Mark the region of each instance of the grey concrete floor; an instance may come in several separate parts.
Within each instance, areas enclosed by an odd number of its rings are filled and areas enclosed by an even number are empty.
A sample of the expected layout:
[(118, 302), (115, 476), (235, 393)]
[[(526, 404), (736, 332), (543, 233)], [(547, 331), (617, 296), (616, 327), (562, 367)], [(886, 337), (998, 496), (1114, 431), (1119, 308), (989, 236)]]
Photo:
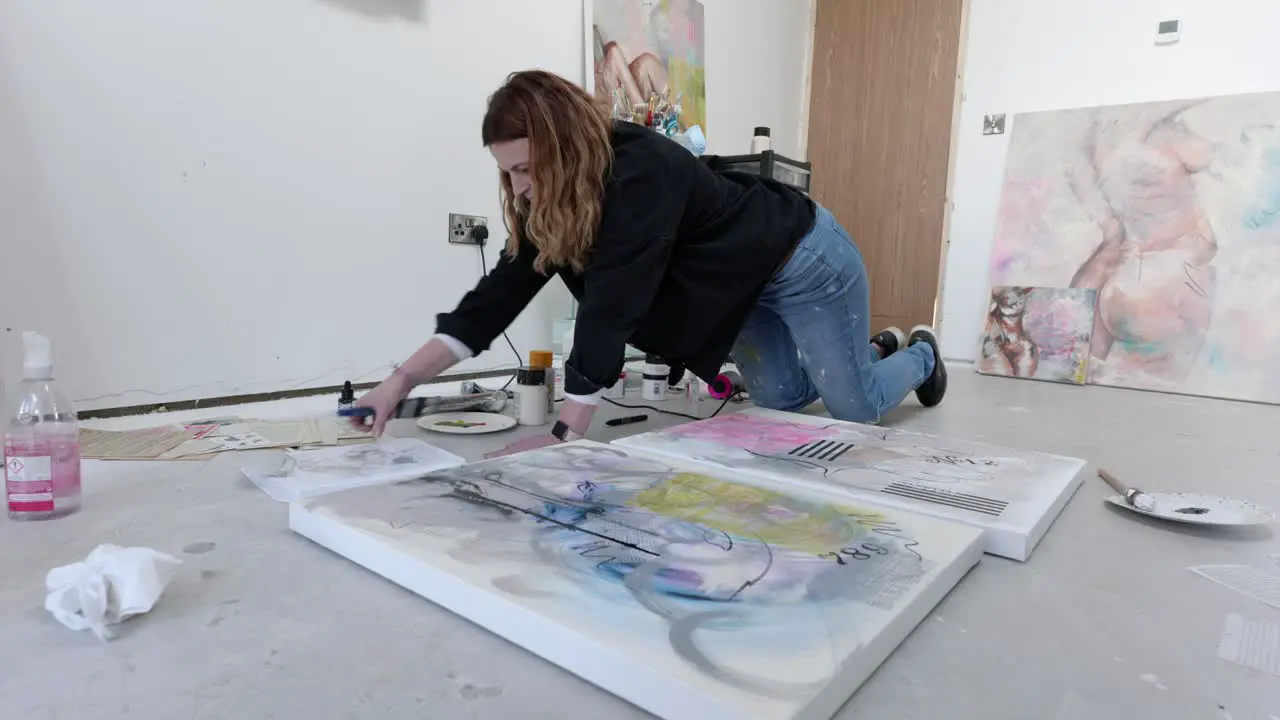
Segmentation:
[[(79, 515), (49, 523), (0, 523), (0, 717), (9, 718), (643, 718), (635, 708), (288, 531), (285, 507), (272, 502), (237, 474), (242, 458), (224, 456), (207, 463), (87, 463), (85, 508)], [(951, 394), (939, 408), (924, 410), (910, 401), (885, 423), (919, 431), (1082, 457), (1092, 463), (1085, 483), (1026, 564), (986, 557), (860, 689), (837, 717), (915, 720), (1106, 720), (1112, 718), (1272, 720), (1280, 717), (1280, 679), (1219, 660), (1216, 649), (1227, 613), (1280, 624), (1280, 611), (1198, 578), (1186, 566), (1230, 562), (1277, 568), (1268, 554), (1280, 552), (1271, 528), (1212, 532), (1149, 522), (1101, 502), (1110, 491), (1092, 474), (1101, 465), (1132, 484), (1155, 490), (1193, 490), (1235, 496), (1280, 509), (1280, 408), (1092, 387), (1081, 388), (977, 376), (963, 366), (953, 368)], [(74, 561), (102, 542), (153, 547), (182, 556), (184, 564), (155, 612), (127, 625), (109, 645), (58, 626), (42, 609), (44, 574), (50, 567)], [(514, 438), (431, 440), (472, 460)], [(624, 430), (641, 433), (672, 421), (656, 419)], [(624, 429), (592, 435), (607, 442)], [(405, 422), (395, 434), (418, 432)]]

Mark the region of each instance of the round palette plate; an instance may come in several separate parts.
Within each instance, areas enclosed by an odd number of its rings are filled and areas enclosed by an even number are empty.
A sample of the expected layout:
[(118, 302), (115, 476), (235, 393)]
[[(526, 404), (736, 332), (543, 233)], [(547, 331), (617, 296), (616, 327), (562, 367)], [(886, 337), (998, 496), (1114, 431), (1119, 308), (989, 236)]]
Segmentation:
[(504, 414), (475, 412), (449, 412), (429, 415), (419, 418), (417, 424), (425, 430), (449, 434), (485, 434), (508, 430), (516, 425), (515, 419)]
[(1272, 511), (1250, 502), (1217, 496), (1194, 493), (1144, 493), (1156, 502), (1155, 511), (1148, 512), (1129, 505), (1120, 495), (1105, 498), (1107, 502), (1146, 516), (1184, 523), (1220, 526), (1243, 526), (1269, 523), (1276, 518)]

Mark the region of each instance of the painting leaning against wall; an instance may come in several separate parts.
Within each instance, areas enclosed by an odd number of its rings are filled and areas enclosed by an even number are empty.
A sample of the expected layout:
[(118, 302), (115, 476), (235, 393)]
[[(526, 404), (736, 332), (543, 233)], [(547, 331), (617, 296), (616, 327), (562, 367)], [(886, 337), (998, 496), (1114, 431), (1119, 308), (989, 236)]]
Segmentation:
[(1274, 311), (1280, 302), (1280, 174), (1280, 92), (1024, 114), (1014, 120), (991, 263), (990, 285), (1096, 289), (1097, 295), (1088, 374), (1089, 383), (1280, 404), (1280, 318)]
[(1094, 321), (1096, 290), (1081, 288), (1043, 288), (1006, 286), (992, 289), (978, 366), (979, 373), (1078, 384), (1085, 384), (1090, 348), (1090, 337)]
[(589, 62), (594, 68), (594, 91), (597, 98), (611, 106), (642, 107), (655, 98), (665, 98), (672, 103), (680, 105), (679, 129), (683, 131), (696, 124), (706, 132), (705, 54), (704, 47), (704, 9), (701, 0), (587, 0), (591, 7), (592, 39)]

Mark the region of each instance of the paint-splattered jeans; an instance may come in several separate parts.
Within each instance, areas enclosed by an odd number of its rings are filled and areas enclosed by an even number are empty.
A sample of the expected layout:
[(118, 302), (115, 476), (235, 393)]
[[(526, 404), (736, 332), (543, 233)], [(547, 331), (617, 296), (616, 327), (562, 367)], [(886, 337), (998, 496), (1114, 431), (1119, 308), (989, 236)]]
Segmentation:
[(869, 281), (861, 252), (829, 211), (819, 206), (815, 226), (797, 245), (790, 260), (767, 286), (737, 340), (732, 353), (756, 406), (787, 411), (800, 409), (821, 398), (828, 412), (837, 419), (859, 422), (876, 422), (929, 377), (935, 361), (928, 343), (905, 348), (880, 361), (871, 343)]

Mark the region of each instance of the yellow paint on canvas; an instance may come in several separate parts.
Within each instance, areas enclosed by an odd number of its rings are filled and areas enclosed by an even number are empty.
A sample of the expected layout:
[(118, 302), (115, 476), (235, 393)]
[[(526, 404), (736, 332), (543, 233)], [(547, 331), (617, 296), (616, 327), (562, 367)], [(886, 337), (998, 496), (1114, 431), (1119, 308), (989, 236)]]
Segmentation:
[(787, 495), (751, 486), (727, 482), (695, 473), (682, 473), (650, 488), (634, 497), (629, 503), (632, 507), (723, 531), (731, 536), (758, 539), (774, 546), (816, 554), (823, 554), (850, 545), (868, 532), (868, 526), (884, 519), (880, 514), (856, 508), (807, 502)]

